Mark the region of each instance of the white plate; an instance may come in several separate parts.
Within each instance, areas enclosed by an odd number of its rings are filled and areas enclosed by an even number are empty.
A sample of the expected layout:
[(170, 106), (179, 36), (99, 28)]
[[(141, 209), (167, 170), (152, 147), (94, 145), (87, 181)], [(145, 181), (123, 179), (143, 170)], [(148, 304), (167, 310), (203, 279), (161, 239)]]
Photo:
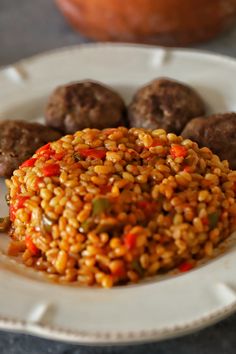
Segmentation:
[[(54, 339), (92, 344), (105, 343), (113, 343), (118, 344), (162, 339), (184, 334), (211, 324), (232, 313), (236, 308), (236, 248), (232, 247), (223, 255), (203, 266), (184, 275), (153, 280), (136, 285), (114, 288), (110, 290), (53, 285), (47, 282), (41, 276), (4, 256), (5, 237), (1, 236), (0, 248), (2, 252), (0, 259), (0, 325), (2, 329), (17, 330)], [(47, 96), (55, 86), (74, 80), (89, 78), (99, 80), (112, 86), (128, 101), (137, 87), (158, 76), (169, 76), (183, 81), (195, 87), (205, 99), (211, 112), (217, 112), (236, 109), (236, 61), (224, 57), (183, 50), (166, 50), (154, 47), (102, 44), (63, 49), (37, 56), (4, 69), (0, 73), (0, 118), (9, 118), (40, 119)], [(5, 214), (7, 210), (4, 200), (4, 183), (1, 181), (1, 213)]]

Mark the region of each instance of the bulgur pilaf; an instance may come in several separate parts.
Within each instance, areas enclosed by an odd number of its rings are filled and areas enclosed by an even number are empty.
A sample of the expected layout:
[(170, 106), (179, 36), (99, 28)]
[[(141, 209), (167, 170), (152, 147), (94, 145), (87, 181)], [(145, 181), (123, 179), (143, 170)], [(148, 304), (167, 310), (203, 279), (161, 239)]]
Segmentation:
[(199, 148), (196, 143), (160, 129), (149, 131), (144, 129), (119, 127), (105, 130), (87, 129), (66, 136), (39, 149), (32, 158), (24, 162), (7, 183), (10, 196), (11, 242), (9, 253), (14, 255), (20, 250), (25, 264), (47, 273), (51, 279), (88, 285), (98, 285), (105, 287), (132, 282), (179, 267), (180, 271), (187, 271), (194, 267), (196, 261), (212, 254), (215, 247), (235, 230), (236, 205), (235, 201), (236, 185), (236, 172), (229, 169), (227, 161), (222, 161), (207, 148)]

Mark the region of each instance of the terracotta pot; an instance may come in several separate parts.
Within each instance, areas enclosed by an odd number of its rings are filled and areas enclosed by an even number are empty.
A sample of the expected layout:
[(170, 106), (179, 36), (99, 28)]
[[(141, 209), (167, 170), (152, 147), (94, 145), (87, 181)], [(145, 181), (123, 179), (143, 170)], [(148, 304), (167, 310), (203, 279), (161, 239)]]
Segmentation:
[(187, 45), (198, 42), (207, 40), (217, 35), (230, 25), (236, 19), (236, 0), (56, 0), (56, 2), (63, 13), (74, 27), (86, 36), (97, 40), (108, 41), (136, 42), (167, 45)]

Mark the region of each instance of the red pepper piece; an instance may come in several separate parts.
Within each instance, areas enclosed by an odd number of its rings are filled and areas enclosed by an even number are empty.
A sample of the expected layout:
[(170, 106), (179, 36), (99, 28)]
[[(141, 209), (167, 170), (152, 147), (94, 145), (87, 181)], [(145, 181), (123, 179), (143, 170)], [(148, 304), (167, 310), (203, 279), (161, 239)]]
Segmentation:
[(25, 161), (21, 164), (20, 168), (25, 167), (32, 167), (36, 164), (34, 163), (38, 160), (35, 158), (31, 158)]
[(108, 129), (104, 129), (104, 133), (107, 135), (109, 135), (113, 133), (118, 129), (115, 128), (106, 128)]
[(45, 150), (47, 151), (42, 151), (44, 152), (40, 153), (40, 157), (43, 157), (47, 160), (51, 158), (52, 156), (52, 150)]
[(155, 140), (154, 138), (152, 144), (144, 148), (147, 149), (148, 149), (152, 147), (163, 146), (163, 143), (160, 139), (156, 138)]
[(30, 198), (28, 197), (30, 196), (19, 196), (17, 197), (17, 201), (16, 205), (17, 209), (23, 208), (24, 206), (25, 201)]
[(106, 194), (110, 192), (111, 190), (111, 186), (109, 185), (102, 185), (99, 187), (100, 189), (101, 194)]
[(60, 152), (62, 153), (55, 153), (53, 156), (55, 160), (61, 161), (63, 159), (64, 155), (64, 153)]
[(40, 157), (46, 157), (44, 158), (48, 159), (52, 157), (56, 160), (60, 161), (64, 157), (64, 153), (56, 153), (53, 149), (52, 151), (50, 143), (48, 143), (40, 148), (35, 152), (38, 154), (40, 154)]
[(34, 188), (37, 190), (39, 189), (39, 182), (40, 184), (43, 180), (43, 177), (37, 177), (34, 184)]
[(173, 145), (170, 149), (170, 153), (172, 157), (172, 158), (185, 157), (186, 157), (187, 153), (187, 149), (184, 146), (180, 145)]
[(125, 235), (124, 238), (124, 242), (126, 247), (130, 250), (134, 249), (136, 247), (136, 243), (137, 235), (135, 234), (129, 233)]
[(112, 273), (114, 276), (121, 277), (125, 276), (125, 268), (124, 267), (120, 267), (118, 268), (114, 271)]
[(25, 237), (25, 241), (26, 247), (30, 252), (31, 254), (35, 256), (39, 254), (39, 250), (35, 245), (31, 239), (31, 237), (27, 235)]
[(45, 157), (47, 159), (53, 158), (58, 161), (61, 161), (64, 156), (64, 153), (57, 153), (53, 150), (49, 149), (51, 150), (47, 150), (41, 153), (40, 156), (41, 157)]
[(186, 165), (183, 169), (184, 171), (189, 173), (193, 171), (192, 170), (191, 166)]
[(105, 150), (93, 149), (81, 149), (78, 151), (81, 156), (83, 157), (100, 158), (102, 159), (103, 158), (106, 156), (106, 152)]
[(47, 143), (47, 144), (39, 148), (36, 152), (36, 154), (40, 154), (45, 151), (48, 150), (50, 150), (51, 146), (50, 147), (50, 143)]
[(155, 212), (157, 205), (155, 202), (149, 201), (138, 201), (136, 204), (137, 207), (141, 209), (142, 209), (145, 214), (149, 214)]
[(205, 225), (209, 225), (209, 219), (206, 217), (202, 218), (201, 217), (202, 224)]
[(16, 196), (16, 201), (15, 205), (11, 204), (9, 208), (10, 221), (11, 219), (12, 223), (15, 219), (16, 217), (16, 211), (19, 209), (24, 207), (24, 205), (25, 201), (29, 199), (29, 196), (18, 196), (17, 198)]
[(139, 201), (135, 204), (140, 208), (145, 209), (148, 205), (149, 203), (146, 201)]
[(155, 138), (157, 139), (154, 139), (152, 145), (151, 143), (150, 147), (163, 146), (163, 142), (159, 139)]
[(42, 170), (43, 174), (45, 177), (58, 176), (60, 172), (60, 167), (59, 165), (55, 163), (56, 164), (49, 164), (44, 166)]
[(191, 270), (192, 268), (193, 270), (193, 266), (192, 264), (188, 262), (185, 262), (181, 264), (178, 269), (179, 269), (180, 272), (186, 272)]
[(11, 204), (9, 208), (9, 214), (11, 222), (13, 222), (15, 220), (16, 216), (16, 211), (17, 211), (16, 207)]

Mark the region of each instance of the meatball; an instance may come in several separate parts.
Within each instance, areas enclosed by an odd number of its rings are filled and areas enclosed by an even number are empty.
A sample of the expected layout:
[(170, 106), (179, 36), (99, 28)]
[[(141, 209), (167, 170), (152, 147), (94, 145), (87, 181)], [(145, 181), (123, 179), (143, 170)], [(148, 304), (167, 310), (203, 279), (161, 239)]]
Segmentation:
[(39, 123), (31, 123), (23, 121), (5, 120), (0, 122), (0, 177), (10, 177), (15, 169), (17, 169), (21, 163), (27, 159), (41, 146), (51, 141), (57, 140), (61, 137), (60, 133)]
[(168, 132), (179, 134), (190, 119), (191, 119), (204, 114), (205, 110), (204, 104), (202, 100), (194, 90), (186, 85), (166, 78), (161, 78), (153, 81), (147, 85), (139, 89), (134, 96), (128, 110), (129, 120), (130, 126), (135, 127), (141, 127), (149, 129), (156, 129), (160, 128), (164, 129)]
[(183, 130), (182, 135), (184, 138), (188, 138), (197, 142), (201, 148), (205, 146), (209, 148), (223, 160), (228, 160), (231, 169), (236, 169), (236, 113), (226, 113), (224, 114), (219, 114), (213, 115), (206, 117), (202, 117), (196, 118), (190, 121)]
[(111, 127), (116, 127), (126, 125), (126, 107), (121, 97), (117, 93), (106, 87), (98, 83), (89, 81), (82, 81), (77, 83), (73, 83), (58, 87), (52, 94), (47, 105), (45, 114), (47, 126), (48, 125), (55, 128), (65, 133), (72, 133), (85, 128), (96, 128), (101, 129)]

